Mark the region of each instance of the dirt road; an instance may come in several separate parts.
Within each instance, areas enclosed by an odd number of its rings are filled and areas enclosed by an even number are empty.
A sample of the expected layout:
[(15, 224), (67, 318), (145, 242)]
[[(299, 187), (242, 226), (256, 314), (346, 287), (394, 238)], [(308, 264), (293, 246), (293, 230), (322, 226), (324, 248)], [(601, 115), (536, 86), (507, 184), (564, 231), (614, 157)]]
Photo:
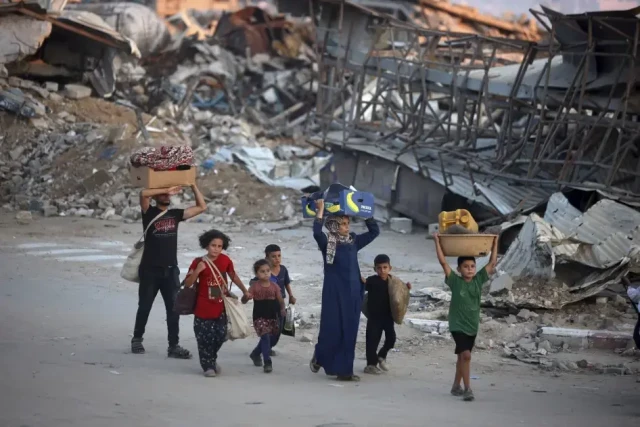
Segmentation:
[[(135, 286), (121, 281), (117, 270), (131, 243), (137, 238), (140, 226), (63, 218), (39, 219), (27, 227), (16, 226), (11, 213), (0, 219), (0, 390), (0, 427), (44, 426), (122, 427), (207, 425), (228, 426), (423, 426), (427, 425), (522, 426), (630, 426), (638, 423), (638, 385), (633, 377), (575, 375), (551, 376), (489, 353), (477, 352), (472, 366), (477, 400), (467, 404), (448, 394), (454, 367), (451, 344), (428, 341), (411, 347), (407, 344), (417, 333), (405, 326), (399, 327), (399, 351), (390, 354), (392, 373), (378, 377), (365, 377), (360, 384), (340, 384), (323, 374), (312, 374), (307, 367), (313, 345), (283, 338), (270, 376), (253, 367), (247, 355), (256, 338), (224, 344), (219, 361), (224, 375), (211, 379), (203, 378), (197, 360), (186, 361), (166, 359), (166, 331), (161, 298), (156, 299), (145, 338), (146, 355), (130, 355), (129, 344), (137, 303)], [(308, 227), (268, 234), (249, 228), (230, 232), (233, 241), (230, 252), (244, 280), (249, 279), (249, 267), (267, 243), (279, 243), (283, 248), (285, 261), (293, 275), (299, 310), (314, 313), (319, 307), (321, 264)], [(422, 286), (439, 284), (439, 273), (430, 256), (431, 244), (421, 236), (402, 236), (383, 230), (383, 237), (362, 252), (362, 268), (369, 269), (374, 255), (383, 251), (391, 255), (398, 273)], [(200, 224), (184, 224), (180, 234), (180, 263), (182, 267), (198, 254), (196, 235), (205, 228)], [(190, 317), (181, 320), (181, 343), (195, 353), (196, 349)], [(364, 368), (364, 355), (359, 343), (357, 370)]]

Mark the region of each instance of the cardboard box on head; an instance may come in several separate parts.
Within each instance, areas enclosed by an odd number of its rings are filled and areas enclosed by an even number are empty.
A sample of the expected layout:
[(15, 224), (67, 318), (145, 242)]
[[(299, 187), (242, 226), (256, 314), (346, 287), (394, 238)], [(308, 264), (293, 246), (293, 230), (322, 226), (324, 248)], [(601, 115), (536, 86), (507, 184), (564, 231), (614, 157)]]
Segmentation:
[(178, 186), (190, 186), (195, 184), (196, 180), (196, 167), (192, 166), (190, 169), (180, 170), (160, 171), (156, 171), (148, 167), (131, 167), (130, 171), (131, 179), (132, 186), (152, 189), (157, 188), (164, 188)]
[(343, 215), (359, 217), (365, 219), (373, 217), (374, 211), (374, 197), (371, 193), (358, 191), (338, 183), (330, 185), (325, 191), (320, 191), (301, 198), (302, 212), (304, 218), (314, 218), (316, 215), (316, 208), (315, 201), (321, 199), (325, 201), (325, 208), (324, 215)]

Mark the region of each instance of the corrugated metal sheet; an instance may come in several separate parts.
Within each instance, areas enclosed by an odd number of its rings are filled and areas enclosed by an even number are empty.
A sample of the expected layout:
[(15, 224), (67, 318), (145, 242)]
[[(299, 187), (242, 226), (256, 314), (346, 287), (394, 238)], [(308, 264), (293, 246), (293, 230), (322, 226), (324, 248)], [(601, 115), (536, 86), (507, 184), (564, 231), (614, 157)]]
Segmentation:
[(438, 161), (432, 160), (421, 161), (419, 166), (416, 157), (423, 157), (429, 150), (425, 149), (403, 153), (398, 156), (403, 143), (391, 141), (383, 147), (368, 142), (362, 138), (351, 138), (343, 143), (344, 133), (339, 131), (329, 132), (326, 139), (327, 143), (349, 151), (363, 152), (405, 166), (417, 173), (423, 172), (430, 179), (445, 187), (452, 192), (475, 202), (481, 203), (490, 209), (496, 211), (505, 216), (518, 211), (527, 212), (545, 202), (551, 193), (543, 189), (518, 185), (501, 178), (490, 177), (485, 174), (473, 172), (473, 178), (459, 166), (447, 164), (443, 175), (442, 166)]
[(543, 219), (559, 230), (565, 235), (569, 235), (578, 223), (578, 219), (582, 216), (582, 212), (571, 205), (568, 199), (561, 193), (554, 193), (549, 199)]
[(141, 56), (135, 43), (118, 32), (97, 15), (90, 12), (75, 10), (64, 10), (61, 15), (51, 22), (55, 25), (59, 22), (68, 24), (77, 29), (90, 32), (92, 34), (110, 41), (112, 46), (120, 49), (129, 54), (139, 57)]
[(600, 201), (587, 210), (584, 214), (570, 204), (566, 197), (560, 193), (556, 193), (550, 198), (544, 218), (552, 226), (562, 233), (563, 237), (554, 248), (554, 252), (561, 260), (572, 261), (596, 268), (607, 268), (617, 265), (628, 256), (633, 247), (640, 245), (640, 212), (614, 201), (605, 199)]

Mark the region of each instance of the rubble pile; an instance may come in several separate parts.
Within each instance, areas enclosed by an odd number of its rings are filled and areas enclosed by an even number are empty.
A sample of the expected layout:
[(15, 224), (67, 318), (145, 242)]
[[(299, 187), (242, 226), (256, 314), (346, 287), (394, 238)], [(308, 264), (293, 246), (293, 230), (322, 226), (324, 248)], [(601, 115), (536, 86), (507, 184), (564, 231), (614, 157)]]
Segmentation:
[[(295, 23), (251, 7), (219, 18), (182, 12), (166, 21), (149, 8), (140, 4), (117, 3), (50, 5), (50, 9), (36, 8), (39, 16), (51, 18), (47, 28), (22, 27), (40, 42), (24, 49), (0, 52), (0, 179), (0, 199), (6, 207), (54, 215), (70, 215), (132, 221), (139, 219), (137, 189), (130, 186), (127, 159), (132, 150), (147, 145), (189, 145), (194, 148), (202, 186), (213, 207), (199, 221), (226, 218), (232, 222), (242, 218), (253, 221), (274, 221), (294, 217), (295, 192), (280, 187), (302, 188), (317, 183), (318, 170), (328, 159), (315, 159), (315, 151), (302, 144), (300, 126), (314, 105), (317, 86), (313, 81), (312, 35), (304, 21)], [(21, 8), (4, 8), (0, 14), (6, 19), (35, 20)], [(173, 200), (179, 205), (191, 202), (187, 193)], [(204, 26), (208, 18), (210, 31), (193, 31)], [(99, 30), (98, 35), (87, 36), (87, 29)], [(71, 37), (80, 37), (81, 43), (70, 44)], [(0, 39), (6, 39), (4, 31), (0, 29)], [(243, 168), (227, 166), (235, 162)], [(111, 97), (111, 103), (98, 98)], [(80, 54), (84, 60), (73, 62)], [(71, 21), (75, 30), (68, 31)]]

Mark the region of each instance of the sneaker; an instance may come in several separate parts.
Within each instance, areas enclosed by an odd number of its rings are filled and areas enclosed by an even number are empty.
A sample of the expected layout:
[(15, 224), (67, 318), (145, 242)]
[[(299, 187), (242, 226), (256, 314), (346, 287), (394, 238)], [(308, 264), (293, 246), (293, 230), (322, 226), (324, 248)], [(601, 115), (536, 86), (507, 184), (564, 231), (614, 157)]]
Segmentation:
[(131, 352), (134, 354), (143, 354), (145, 353), (145, 349), (143, 345), (142, 344), (142, 338), (133, 338), (131, 341)]
[(205, 371), (203, 375), (206, 377), (211, 378), (216, 377), (216, 371), (213, 369), (209, 369)]
[(276, 351), (272, 349), (270, 351), (270, 356), (272, 357), (277, 355)]
[(219, 375), (221, 374), (221, 369), (220, 365), (216, 362), (215, 362), (214, 366), (214, 370), (218, 376)]
[(381, 373), (381, 371), (374, 365), (369, 365), (364, 368), (364, 373), (369, 374), (376, 375), (380, 375)]
[(252, 354), (254, 353), (250, 354), (250, 357), (253, 362), (254, 366), (259, 367), (263, 366), (263, 363), (262, 358), (260, 354)]
[(269, 362), (265, 362), (264, 367), (263, 369), (264, 373), (271, 373), (272, 371), (273, 370), (271, 361), (267, 361)]
[(186, 349), (185, 349), (178, 345), (171, 347), (168, 348), (168, 358), (185, 359), (190, 359), (192, 358), (192, 354)]
[(470, 389), (468, 389), (464, 391), (463, 396), (463, 400), (469, 402), (474, 400), (475, 398), (472, 390)]
[(463, 396), (464, 392), (463, 388), (459, 385), (455, 385), (457, 386), (453, 386), (451, 390), (451, 394), (454, 396), (459, 397)]
[(378, 360), (378, 367), (383, 371), (388, 372), (388, 367), (386, 363), (386, 359), (380, 358)]

